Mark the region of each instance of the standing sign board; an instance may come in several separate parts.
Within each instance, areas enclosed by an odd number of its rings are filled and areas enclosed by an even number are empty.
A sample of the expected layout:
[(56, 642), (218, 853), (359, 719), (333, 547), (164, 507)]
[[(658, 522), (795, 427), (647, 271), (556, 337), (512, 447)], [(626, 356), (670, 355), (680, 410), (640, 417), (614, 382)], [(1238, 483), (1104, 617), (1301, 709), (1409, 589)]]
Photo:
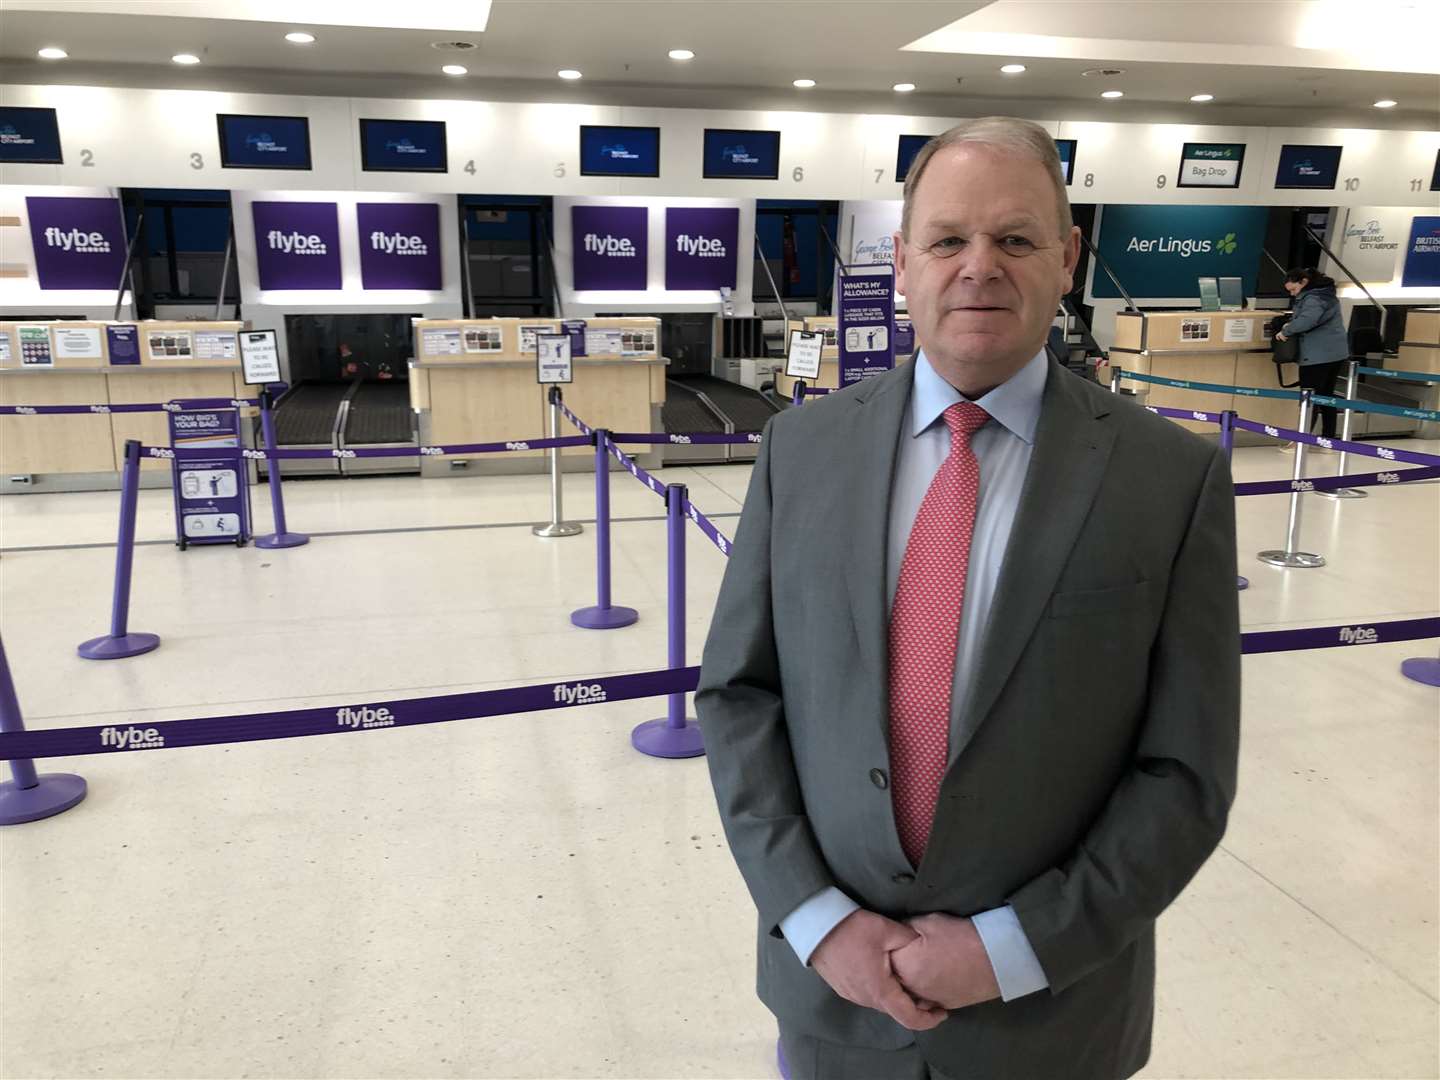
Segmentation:
[(839, 350), (840, 384), (842, 388), (886, 372), (894, 367), (894, 269), (888, 263), (846, 266), (841, 274), (837, 335)]
[(823, 333), (791, 330), (785, 372), (787, 377), (797, 378), (812, 381), (818, 379), (824, 344), (824, 337)]
[(567, 332), (562, 334), (537, 334), (535, 338), (537, 362), (537, 382), (544, 385), (573, 383), (573, 371), (571, 337)]
[(242, 546), (250, 536), (250, 514), (248, 476), (239, 451), (241, 446), (239, 409), (233, 407), (175, 410), (168, 413), (172, 448), (212, 448), (218, 451), (215, 456), (196, 460), (172, 461), (177, 541), (182, 550), (191, 544), (233, 543)]
[(240, 356), (244, 382), (248, 385), (264, 385), (281, 382), (277, 337), (275, 330), (243, 331), (239, 334)]

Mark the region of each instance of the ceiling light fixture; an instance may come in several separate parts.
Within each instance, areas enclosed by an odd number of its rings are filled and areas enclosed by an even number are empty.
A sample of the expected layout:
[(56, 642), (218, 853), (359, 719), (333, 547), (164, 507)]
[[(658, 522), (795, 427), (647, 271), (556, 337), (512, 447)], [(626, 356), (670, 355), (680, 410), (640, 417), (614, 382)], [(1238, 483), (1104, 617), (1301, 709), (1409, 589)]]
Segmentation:
[(816, 85), (815, 80), (806, 78), (794, 79), (792, 84), (797, 88), (805, 89), (812, 88)]
[(1399, 103), (1391, 99), (1382, 99), (1374, 102), (1374, 107), (1384, 109), (1393, 108)]
[(896, 83), (892, 88), (895, 92), (904, 93), (912, 92), (916, 89), (916, 85), (912, 83)]
[(52, 46), (39, 49), (37, 54), (40, 58), (48, 60), (56, 60), (68, 58), (68, 53), (62, 48)]
[(1204, 103), (1214, 100), (1214, 95), (1206, 93), (1192, 95), (1189, 100), (1196, 103)]
[(462, 76), (468, 74), (468, 69), (464, 66), (456, 64), (448, 64), (442, 66), (441, 70), (445, 74), (451, 76)]
[(297, 44), (308, 44), (313, 43), (316, 39), (311, 33), (296, 31), (285, 34), (285, 40)]
[(583, 77), (581, 71), (573, 69), (562, 69), (557, 72), (558, 77), (567, 80), (577, 80)]
[(1105, 99), (1118, 99), (1124, 97), (1124, 92), (1117, 89), (1103, 91), (1100, 96)]
[(1003, 65), (999, 70), (1005, 74), (1018, 74), (1027, 71), (1026, 65), (1017, 63)]
[(695, 54), (692, 50), (686, 49), (671, 49), (668, 54), (670, 59), (678, 61), (687, 61), (694, 58)]
[(194, 65), (200, 63), (200, 58), (194, 54), (184, 53), (180, 53), (172, 56), (172, 61), (178, 64), (185, 65)]

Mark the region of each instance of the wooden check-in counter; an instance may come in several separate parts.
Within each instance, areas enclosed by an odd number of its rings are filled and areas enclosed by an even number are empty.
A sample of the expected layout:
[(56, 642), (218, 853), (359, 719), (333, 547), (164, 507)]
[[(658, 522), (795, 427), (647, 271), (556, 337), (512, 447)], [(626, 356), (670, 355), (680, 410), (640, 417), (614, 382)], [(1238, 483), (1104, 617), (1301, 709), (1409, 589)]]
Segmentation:
[[(492, 318), (460, 320), (418, 319), (414, 321), (414, 358), (409, 374), (410, 402), (418, 417), (422, 445), (531, 440), (548, 437), (548, 388), (537, 383), (535, 334), (561, 334), (563, 320), (547, 318)], [(611, 431), (662, 432), (661, 410), (665, 400), (665, 361), (660, 355), (660, 322), (653, 317), (583, 319), (584, 355), (572, 354), (574, 382), (561, 388), (568, 407), (585, 422)], [(454, 461), (470, 461), (473, 472), (517, 472), (514, 462), (525, 462), (524, 471), (536, 471), (544, 451), (450, 458), (421, 458), (421, 471), (424, 476), (453, 475)], [(590, 459), (594, 451), (582, 445), (561, 452), (577, 468)], [(647, 448), (633, 447), (643, 462), (654, 463), (660, 456)], [(561, 437), (579, 434), (567, 421), (560, 430)]]
[[(246, 324), (232, 321), (202, 322), (145, 321), (134, 323), (35, 320), (0, 323), (0, 404), (11, 406), (162, 403), (185, 398), (230, 398), (254, 396), (242, 381), (237, 334)], [(87, 489), (115, 487), (126, 440), (135, 439), (146, 445), (165, 446), (170, 442), (165, 412), (0, 416), (0, 491)], [(145, 459), (141, 469), (162, 475), (170, 468), (166, 461)]]
[[(1417, 398), (1418, 407), (1431, 410), (1440, 410), (1440, 308), (1417, 308), (1409, 311), (1406, 318), (1403, 338), (1399, 346), (1394, 368), (1398, 371), (1436, 374), (1436, 382), (1428, 385), (1420, 382), (1400, 382), (1372, 376), (1367, 378), (1372, 384), (1389, 383), (1389, 388), (1398, 390), (1403, 387), (1405, 396)], [(1419, 425), (1417, 436), (1424, 438), (1440, 438), (1440, 422), (1426, 421)]]
[[(1118, 312), (1114, 342), (1110, 352), (1110, 371), (1117, 367), (1137, 374), (1231, 386), (1281, 389), (1265, 327), (1282, 310)], [(1124, 379), (1122, 388), (1133, 393), (1146, 405), (1207, 412), (1234, 411), (1251, 421), (1294, 429), (1298, 420), (1298, 406), (1294, 401), (1178, 388)], [(1180, 425), (1203, 434), (1217, 435), (1216, 424), (1179, 420)], [(1236, 443), (1264, 442), (1261, 437), (1237, 430)], [(1294, 364), (1280, 368), (1286, 382), (1294, 382), (1298, 374)], [(1108, 381), (1110, 372), (1099, 367), (1096, 377)]]

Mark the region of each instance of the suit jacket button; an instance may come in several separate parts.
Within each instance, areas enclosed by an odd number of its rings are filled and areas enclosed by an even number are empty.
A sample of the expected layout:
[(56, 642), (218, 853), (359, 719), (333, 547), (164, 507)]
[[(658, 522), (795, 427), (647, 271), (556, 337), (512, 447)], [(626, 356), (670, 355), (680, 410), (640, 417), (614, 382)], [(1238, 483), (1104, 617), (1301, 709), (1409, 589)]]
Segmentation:
[(888, 778), (885, 772), (880, 769), (876, 768), (870, 770), (869, 775), (870, 779), (874, 786), (882, 790), (888, 788)]
[(902, 872), (892, 876), (892, 882), (898, 885), (908, 885), (914, 883), (915, 879), (913, 874)]

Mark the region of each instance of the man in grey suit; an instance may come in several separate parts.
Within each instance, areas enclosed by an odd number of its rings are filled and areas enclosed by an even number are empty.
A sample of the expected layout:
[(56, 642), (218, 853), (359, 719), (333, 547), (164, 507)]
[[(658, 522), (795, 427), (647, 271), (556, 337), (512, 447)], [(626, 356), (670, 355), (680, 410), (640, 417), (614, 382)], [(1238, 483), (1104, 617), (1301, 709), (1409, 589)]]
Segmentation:
[(1232, 487), (1226, 459), (1215, 445), (1051, 363), (1043, 347), (1059, 299), (1070, 287), (1080, 250), (1052, 137), (1029, 121), (990, 118), (965, 123), (926, 144), (907, 177), (895, 265), (920, 346), (913, 363), (774, 418), (765, 437), (713, 619), (696, 700), (723, 825), (758, 910), (758, 994), (776, 1015), (793, 1078), (948, 1078), (956, 1080), (1106, 1080), (1133, 1075), (1148, 1059), (1154, 1001), (1155, 922), (1219, 843), (1234, 794), (1238, 746), (1239, 642)]

